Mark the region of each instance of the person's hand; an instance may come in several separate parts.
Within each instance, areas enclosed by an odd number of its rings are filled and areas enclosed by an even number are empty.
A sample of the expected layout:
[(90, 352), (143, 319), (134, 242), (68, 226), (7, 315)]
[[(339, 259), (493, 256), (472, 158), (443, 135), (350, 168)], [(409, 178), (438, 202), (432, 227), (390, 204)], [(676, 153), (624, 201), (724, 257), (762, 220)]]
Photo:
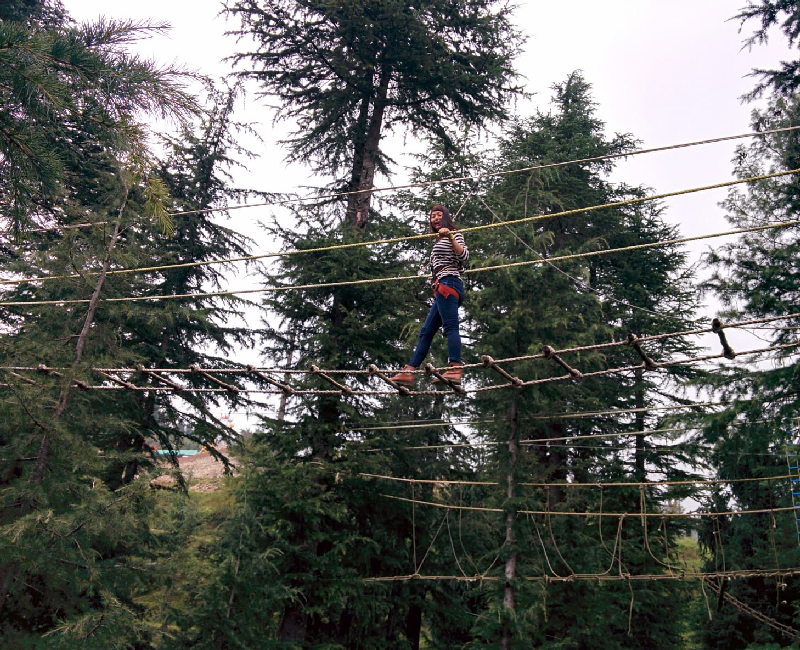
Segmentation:
[(438, 235), (440, 239), (444, 239), (446, 237), (451, 237), (452, 235), (451, 230), (445, 227), (441, 227), (438, 231)]

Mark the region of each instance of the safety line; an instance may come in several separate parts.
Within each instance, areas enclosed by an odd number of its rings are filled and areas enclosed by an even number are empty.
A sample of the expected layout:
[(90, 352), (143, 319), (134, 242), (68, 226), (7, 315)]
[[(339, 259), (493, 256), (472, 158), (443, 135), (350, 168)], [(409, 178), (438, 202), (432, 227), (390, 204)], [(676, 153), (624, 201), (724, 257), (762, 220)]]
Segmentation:
[[(799, 169), (757, 176), (667, 193), (629, 199), (621, 201), (567, 210), (548, 214), (525, 217), (518, 219), (463, 228), (459, 232), (466, 233), (576, 215), (581, 213), (636, 204), (746, 183), (800, 173)], [(211, 260), (165, 265), (109, 270), (105, 275), (115, 275), (147, 272), (242, 262), (278, 257), (284, 257), (310, 253), (324, 252), (437, 238), (435, 232), (401, 237), (356, 242), (304, 249), (299, 249), (217, 260)], [(46, 276), (35, 278), (13, 279), (0, 281), (0, 285), (12, 285), (26, 282), (82, 278), (79, 273), (55, 276)], [(658, 245), (665, 245), (752, 231), (766, 228), (758, 227), (753, 229), (743, 229), (692, 238), (668, 240)], [(527, 263), (546, 264), (577, 258), (573, 255), (541, 259)], [(189, 295), (229, 295), (235, 293), (249, 293), (271, 290), (269, 289)], [(783, 222), (784, 226), (797, 225), (797, 221)], [(303, 288), (314, 286), (340, 286), (335, 284), (309, 285)], [(409, 279), (420, 277), (415, 275), (394, 279)], [(636, 248), (626, 247), (616, 250), (627, 251)], [(359, 284), (360, 280), (340, 285)], [(651, 243), (640, 247), (653, 247)], [(93, 271), (83, 275), (94, 275)], [(781, 227), (780, 223), (771, 227)], [(587, 256), (579, 253), (577, 257)], [(170, 297), (187, 297), (185, 296), (166, 296)]]
[[(800, 225), (800, 219), (708, 234), (646, 243), (616, 248), (599, 250), (482, 267), (477, 267), (463, 271), (464, 274), (469, 274), (572, 260), (652, 248), (739, 234), (782, 228)], [(314, 290), (349, 286), (366, 285), (409, 280), (420, 280), (420, 275), (410, 275), (313, 284), (287, 285), (237, 290), (144, 296), (134, 296), (111, 298), (101, 298), (101, 302), (110, 303), (196, 298), (206, 298), (289, 291)], [(10, 301), (0, 302), (0, 306), (42, 306), (84, 304), (90, 303), (90, 299), (70, 299), (66, 300)]]
[[(614, 409), (603, 411), (584, 411), (543, 414), (532, 416), (525, 416), (524, 420), (536, 420), (569, 419), (588, 417), (613, 416), (661, 410), (678, 410), (686, 408), (701, 408), (723, 406), (728, 406), (727, 402), (703, 402), (701, 403), (691, 403), (683, 405), (657, 406), (626, 409)], [(377, 424), (373, 426), (363, 426), (348, 430), (359, 432), (367, 431), (392, 430), (407, 428), (442, 427), (496, 422), (496, 419), (485, 419), (483, 420), (460, 421), (453, 422), (431, 421), (418, 424), (406, 424), (401, 422), (386, 426)]]
[(702, 140), (637, 150), (625, 153), (617, 153), (553, 163), (549, 163), (473, 176), (452, 177), (444, 179), (360, 190), (356, 190), (319, 195), (310, 195), (283, 200), (176, 212), (170, 213), (170, 216), (179, 216), (257, 207), (268, 207), (315, 200), (323, 200), (361, 194), (368, 194), (405, 189), (411, 189), (471, 180), (475, 181), (526, 172), (592, 162), (597, 162), (644, 154), (664, 151), (751, 137), (757, 137), (797, 130), (800, 126), (790, 126), (781, 128)]
[[(533, 510), (520, 509), (515, 511), (520, 514), (556, 516), (583, 516), (649, 518), (678, 518), (711, 517), (756, 514), (762, 514), (779, 512), (796, 511), (793, 506), (784, 507), (730, 511), (716, 511), (712, 512), (700, 511), (695, 511), (683, 513), (665, 512), (640, 512), (634, 511), (626, 512), (588, 511), (581, 512), (573, 511)], [(504, 508), (494, 508), (446, 504), (379, 493), (380, 496), (394, 500), (445, 509), (487, 512), (505, 512)]]
[[(577, 443), (581, 441), (590, 441), (594, 439), (639, 435), (651, 435), (669, 432), (686, 431), (686, 428), (666, 428), (653, 430), (621, 432), (602, 434), (592, 434), (525, 440), (520, 440), (518, 445), (533, 445), (550, 442), (569, 441)], [(465, 448), (506, 445), (508, 441), (479, 441), (481, 442), (457, 443), (431, 446), (427, 445), (396, 447), (383, 449), (368, 449), (367, 452), (378, 452), (392, 450), (410, 451), (441, 448)], [(428, 428), (425, 424), (417, 428)], [(353, 432), (359, 429), (348, 429)], [(361, 429), (367, 431), (372, 429)]]
[[(604, 298), (612, 303), (623, 305), (629, 308), (647, 313), (654, 316), (661, 317), (665, 316), (665, 314), (635, 305), (623, 299), (618, 299), (611, 296), (604, 296), (600, 290), (577, 278), (553, 263), (532, 247), (511, 228), (505, 225), (505, 228), (517, 242), (521, 244), (532, 253), (540, 257), (543, 261), (557, 272), (566, 277), (582, 289), (596, 294), (602, 299)], [(478, 199), (491, 214), (496, 221), (502, 222), (502, 220), (497, 214), (486, 202), (480, 195)]]
[[(639, 482), (525, 482), (516, 483), (517, 485), (531, 487), (581, 488), (589, 487), (595, 488), (614, 487), (646, 487), (692, 485), (705, 485), (728, 484), (751, 482), (770, 482), (776, 480), (782, 480), (790, 477), (790, 475), (778, 475), (767, 477), (756, 477), (725, 479), (708, 479), (686, 480)], [(441, 485), (452, 485), (503, 486), (503, 481), (473, 481), (430, 479), (414, 479), (367, 473), (359, 473), (357, 476), (406, 483)]]
[[(530, 582), (563, 583), (582, 581), (611, 582), (627, 582), (677, 580), (716, 578), (727, 578), (732, 579), (758, 577), (787, 577), (800, 575), (800, 568), (790, 568), (786, 569), (759, 569), (710, 572), (683, 571), (658, 574), (631, 574), (627, 573), (615, 574), (585, 574), (561, 576), (548, 575), (520, 577), (516, 579)], [(477, 575), (473, 577), (458, 576), (410, 574), (397, 576), (385, 576), (359, 579), (364, 582), (396, 582), (418, 580), (425, 581), (488, 582), (494, 582), (507, 579), (502, 576), (495, 576)]]
[[(682, 330), (653, 335), (642, 336), (635, 339), (639, 343), (643, 343), (687, 336), (700, 335), (733, 328), (745, 328), (753, 324), (768, 323), (800, 317), (800, 312), (790, 314), (726, 323), (719, 321), (716, 327)], [(231, 374), (248, 375), (253, 373), (270, 374), (287, 374), (314, 375), (315, 371), (308, 369), (289, 369), (246, 366), (242, 367), (205, 368), (201, 370), (218, 374)], [(175, 374), (194, 374), (201, 368), (165, 368), (123, 367), (117, 368), (95, 367), (92, 371), (100, 373), (113, 373), (134, 374), (144, 371), (148, 374), (158, 373)], [(601, 343), (570, 347), (553, 350), (553, 355), (602, 350), (630, 345), (627, 339)], [(66, 371), (72, 369), (64, 367), (50, 367), (44, 364), (36, 366), (0, 366), (0, 370), (39, 372)], [(496, 364), (502, 364), (547, 358), (544, 353), (531, 354), (492, 360)], [(372, 374), (370, 370), (360, 369), (321, 369), (327, 374), (342, 374), (351, 375)], [(464, 369), (485, 368), (487, 364), (483, 363), (464, 364)], [(425, 369), (407, 370), (408, 373), (427, 374)], [(383, 369), (379, 372), (390, 373), (392, 369)], [(445, 370), (450, 366), (444, 366), (435, 370)]]
[[(331, 390), (321, 390), (313, 389), (292, 391), (292, 395), (336, 395), (344, 397), (375, 395), (441, 396), (451, 394), (473, 394), (510, 388), (519, 389), (543, 384), (578, 380), (573, 374), (562, 375), (533, 380), (487, 386), (473, 389), (464, 389), (459, 386), (455, 389), (431, 390), (382, 391), (370, 390), (355, 390), (347, 387)], [(228, 388), (202, 388), (184, 387), (178, 388), (171, 386), (158, 387), (154, 386), (132, 386), (116, 384), (110, 385), (87, 385), (82, 383), (77, 385), (84, 390), (125, 390), (145, 392), (163, 392), (180, 394), (182, 392), (244, 394), (250, 393), (273, 394), (286, 394), (281, 389), (254, 389), (234, 387)], [(653, 370), (644, 363), (585, 373), (581, 373), (580, 379), (597, 377), (637, 370)], [(726, 358), (726, 352), (714, 355), (707, 355), (657, 363), (654, 368), (666, 368), (678, 365), (688, 364), (717, 359)], [(769, 352), (781, 351), (799, 347), (800, 341), (794, 343), (739, 352), (736, 356), (746, 356)], [(9, 387), (7, 383), (0, 386)]]

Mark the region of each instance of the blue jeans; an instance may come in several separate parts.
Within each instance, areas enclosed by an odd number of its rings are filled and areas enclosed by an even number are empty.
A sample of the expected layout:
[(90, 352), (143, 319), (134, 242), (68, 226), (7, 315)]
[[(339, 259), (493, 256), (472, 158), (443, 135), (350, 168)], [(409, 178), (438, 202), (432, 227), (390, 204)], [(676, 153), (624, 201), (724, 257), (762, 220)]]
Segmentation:
[(464, 288), (461, 279), (455, 276), (445, 276), (439, 281), (440, 285), (447, 286), (458, 291), (459, 297), (451, 296), (447, 298), (437, 292), (434, 302), (420, 332), (418, 344), (409, 365), (419, 368), (428, 354), (433, 338), (441, 327), (447, 337), (449, 361), (461, 363), (461, 350), (462, 346), (459, 328), (458, 310), (464, 295)]

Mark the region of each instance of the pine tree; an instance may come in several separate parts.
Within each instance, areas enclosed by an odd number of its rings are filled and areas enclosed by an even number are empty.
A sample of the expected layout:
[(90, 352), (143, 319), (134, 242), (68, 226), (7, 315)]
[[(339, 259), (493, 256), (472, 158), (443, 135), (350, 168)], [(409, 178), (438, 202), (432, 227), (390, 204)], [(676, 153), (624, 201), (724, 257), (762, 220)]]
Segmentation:
[(335, 0), (233, 0), (226, 4), (226, 12), (242, 20), (237, 36), (256, 39), (257, 49), (238, 52), (232, 60), (253, 67), (238, 74), (259, 81), (265, 95), (280, 99), (279, 117), (297, 119), (297, 130), (288, 143), (292, 159), (310, 163), (315, 171), (336, 177), (336, 186), (350, 192), (347, 202), (347, 221), (357, 228), (365, 228), (369, 215), (371, 190), (376, 172), (388, 173), (390, 164), (379, 144), (386, 131), (402, 126), (416, 133), (430, 134), (450, 145), (454, 126), (463, 123), (480, 127), (505, 116), (506, 101), (520, 91), (512, 84), (515, 74), (511, 66), (522, 39), (510, 23), (510, 6), (494, 0), (425, 1), (412, 5), (386, 0), (362, 3), (342, 2)]
[[(707, 386), (715, 397), (732, 406), (699, 422), (698, 441), (712, 449), (710, 461), (723, 478), (766, 477), (786, 474), (786, 445), (796, 444), (798, 434), (793, 432), (800, 407), (797, 396), (797, 365), (793, 347), (774, 353), (771, 367), (753, 363), (759, 359), (745, 359), (745, 363), (719, 369)], [(706, 286), (722, 300), (725, 319), (745, 319), (783, 316), (787, 318), (753, 331), (762, 340), (761, 347), (796, 344), (797, 318), (791, 315), (800, 311), (800, 287), (796, 261), (798, 251), (796, 226), (741, 236), (738, 240), (709, 253), (707, 261), (715, 271)], [(710, 553), (709, 566), (718, 567), (723, 560), (729, 568), (774, 568), (776, 564), (795, 566), (800, 559), (794, 526), (769, 513), (705, 525), (702, 538)], [(740, 228), (792, 219), (796, 211), (797, 179), (791, 178), (759, 181), (743, 190), (731, 191), (723, 206), (733, 227)], [(736, 176), (757, 175), (796, 167), (797, 135), (793, 132), (758, 138), (750, 147), (739, 147), (736, 160)], [(791, 625), (795, 615), (789, 606), (797, 587), (792, 580), (751, 579), (726, 585), (728, 593), (775, 620)], [(744, 647), (756, 641), (784, 641), (779, 633), (725, 604), (726, 611), (703, 628), (703, 637), (707, 647)], [(719, 509), (767, 509), (791, 503), (787, 480), (733, 485), (728, 492), (709, 495), (708, 506)], [(797, 123), (797, 104), (774, 97), (767, 110), (754, 112), (754, 124), (770, 129)]]
[[(33, 7), (31, 16), (44, 16), (44, 23), (32, 18), (26, 23), (4, 18), (0, 23), (0, 151), (3, 163), (0, 167), (0, 215), (17, 233), (40, 221), (63, 223), (62, 202), (68, 194), (72, 172), (98, 148), (125, 150), (136, 156), (147, 155), (147, 130), (136, 121), (141, 113), (157, 113), (181, 120), (187, 120), (196, 108), (194, 100), (181, 89), (186, 74), (172, 67), (161, 67), (126, 52), (125, 44), (165, 29), (164, 25), (100, 20), (94, 24), (72, 26), (65, 16), (56, 24), (61, 14), (59, 6), (43, 3)], [(9, 7), (9, 18), (27, 15), (22, 2)], [(108, 70), (117, 70), (120, 74), (108, 75)]]
[[(163, 78), (151, 74), (154, 64), (140, 65), (113, 47), (103, 63), (118, 64), (116, 79), (123, 84), (127, 74), (136, 78), (112, 105), (117, 121), (98, 122), (92, 110), (66, 115), (70, 124), (49, 123), (55, 139), (69, 136), (55, 170), (60, 183), (52, 194), (41, 184), (33, 194), (37, 217), (46, 216), (66, 225), (90, 220), (95, 227), (52, 231), (23, 239), (4, 261), (4, 272), (26, 276), (58, 276), (52, 280), (24, 282), (4, 290), (3, 301), (92, 299), (88, 314), (85, 305), (3, 306), (2, 365), (45, 366), (67, 370), (25, 376), (6, 372), (1, 426), (3, 506), (0, 552), (0, 595), (4, 641), (21, 648), (26, 643), (46, 643), (48, 647), (128, 647), (156, 643), (163, 630), (150, 624), (150, 613), (137, 596), (159, 588), (162, 579), (147, 568), (147, 563), (163, 553), (164, 536), (150, 530), (154, 504), (149, 476), (136, 476), (152, 464), (152, 443), (168, 446), (187, 434), (203, 445), (230, 433), (210, 412), (217, 401), (239, 401), (232, 395), (209, 399), (189, 393), (175, 399), (156, 392), (148, 374), (129, 378), (140, 391), (80, 390), (80, 385), (111, 384), (92, 367), (228, 365), (226, 350), (249, 339), (250, 331), (222, 324), (238, 301), (204, 298), (144, 303), (104, 303), (96, 297), (149, 296), (203, 291), (207, 282), (220, 283), (220, 271), (207, 266), (138, 274), (114, 274), (119, 268), (203, 260), (246, 254), (247, 241), (204, 214), (172, 223), (166, 208), (193, 210), (217, 207), (243, 192), (230, 189), (225, 170), (233, 163), (235, 124), (230, 117), (235, 94), (219, 95), (195, 134), (187, 128), (170, 142), (171, 153), (158, 171), (148, 167), (154, 156), (140, 148), (146, 133), (138, 127), (120, 137), (112, 131), (124, 127), (132, 111), (169, 100), (169, 69)], [(136, 34), (136, 29), (107, 28), (109, 41)], [(202, 389), (210, 384), (203, 376), (191, 376), (189, 384)], [(83, 103), (92, 108), (100, 98), (87, 91)], [(178, 115), (195, 101), (183, 95)], [(160, 232), (159, 226), (176, 229), (173, 239)], [(85, 87), (78, 85), (71, 96), (78, 101)], [(13, 113), (22, 131), (23, 111)], [(10, 209), (20, 211), (26, 206), (18, 201)]]
[[(704, 385), (711, 395), (730, 406), (697, 421), (697, 441), (709, 450), (710, 466), (723, 478), (760, 478), (786, 474), (786, 445), (797, 442), (797, 432), (793, 432), (800, 407), (797, 396), (797, 367), (795, 350), (791, 347), (773, 353), (769, 364), (761, 363), (763, 358), (749, 358), (718, 370)], [(705, 286), (723, 303), (723, 319), (786, 317), (751, 330), (763, 347), (795, 345), (800, 307), (800, 286), (796, 260), (798, 251), (796, 226), (741, 235), (736, 241), (709, 252), (706, 260), (713, 273)], [(773, 513), (707, 521), (701, 530), (701, 540), (709, 552), (708, 570), (768, 569), (798, 565), (799, 557), (794, 523)], [(743, 189), (731, 190), (722, 205), (732, 226), (740, 228), (794, 219), (798, 208), (798, 180), (793, 176), (754, 182)], [(705, 647), (742, 648), (757, 644), (782, 644), (788, 641), (776, 628), (759, 621), (721, 596), (717, 614), (700, 629)], [(797, 62), (787, 62), (777, 71), (754, 71), (762, 78), (749, 97), (768, 96), (767, 106), (752, 113), (752, 124), (757, 131), (797, 125), (800, 114), (793, 92), (797, 85)], [(716, 583), (718, 589), (778, 623), (795, 626), (796, 614), (790, 605), (799, 587), (793, 579), (750, 579)], [(757, 137), (751, 145), (738, 147), (733, 169), (738, 178), (798, 168), (798, 134), (790, 132)], [(792, 504), (788, 481), (737, 483), (708, 495), (705, 502), (710, 509), (769, 509)], [(798, 9), (795, 2), (750, 3), (737, 17), (743, 21), (759, 19), (760, 27), (745, 43), (751, 45), (765, 41), (769, 28), (779, 24), (791, 47), (795, 45)]]

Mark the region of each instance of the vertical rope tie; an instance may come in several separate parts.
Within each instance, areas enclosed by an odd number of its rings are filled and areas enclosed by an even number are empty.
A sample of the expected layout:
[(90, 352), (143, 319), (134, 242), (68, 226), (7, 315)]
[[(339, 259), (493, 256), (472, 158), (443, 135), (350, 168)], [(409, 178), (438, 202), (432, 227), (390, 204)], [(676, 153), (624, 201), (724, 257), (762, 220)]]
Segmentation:
[(318, 366), (312, 364), (308, 367), (311, 373), (320, 377), (334, 386), (344, 394), (352, 397), (354, 394), (353, 390), (347, 386), (336, 381), (332, 377), (321, 370)]
[(580, 371), (571, 367), (559, 356), (551, 346), (547, 345), (543, 345), (541, 349), (545, 359), (553, 360), (570, 374), (573, 379), (580, 379), (584, 376)]
[(512, 383), (515, 387), (520, 388), (524, 387), (524, 382), (519, 378), (510, 374), (496, 363), (492, 357), (488, 355), (483, 355), (480, 357), (484, 366), (490, 368)]
[(249, 376), (255, 377), (269, 384), (278, 388), (287, 396), (291, 396), (297, 393), (294, 389), (286, 384), (277, 381), (259, 371), (253, 365), (247, 365), (247, 372)]
[(115, 383), (124, 387), (129, 390), (137, 390), (138, 387), (133, 384), (114, 375), (113, 374), (98, 370), (97, 373), (107, 379)]
[(165, 385), (180, 393), (185, 391), (186, 387), (175, 382), (174, 382), (160, 374), (147, 369), (141, 364), (136, 366), (139, 373), (147, 377), (153, 378), (155, 381)]
[(645, 369), (650, 370), (654, 370), (658, 368), (658, 364), (651, 359), (641, 347), (640, 339), (634, 334), (630, 333), (627, 338), (627, 344), (634, 349), (644, 362)]
[(196, 364), (189, 366), (192, 373), (200, 375), (221, 387), (233, 393), (238, 393), (241, 391), (237, 386), (224, 382), (218, 378), (213, 376)]
[(368, 368), (370, 376), (376, 376), (388, 384), (402, 395), (409, 395), (410, 393), (408, 388), (397, 383), (381, 372), (375, 364), (370, 364)]
[(430, 363), (426, 363), (425, 370), (426, 374), (436, 377), (441, 382), (445, 385), (450, 387), (454, 392), (462, 396), (466, 395), (466, 392), (461, 385), (448, 379)]
[[(62, 379), (64, 375), (59, 372), (50, 368), (43, 364), (39, 364), (37, 367), (37, 371), (43, 374), (53, 376), (57, 378)], [(84, 382), (74, 378), (70, 381), (76, 386), (82, 390), (89, 390), (90, 386)]]
[(726, 359), (733, 360), (736, 356), (735, 352), (728, 343), (724, 330), (725, 326), (719, 318), (714, 318), (712, 321), (712, 332), (717, 334), (723, 349), (723, 354)]
[(42, 385), (34, 380), (19, 374), (13, 371), (7, 371), (9, 375), (10, 375), (30, 385), (33, 385), (38, 387), (42, 387)]

